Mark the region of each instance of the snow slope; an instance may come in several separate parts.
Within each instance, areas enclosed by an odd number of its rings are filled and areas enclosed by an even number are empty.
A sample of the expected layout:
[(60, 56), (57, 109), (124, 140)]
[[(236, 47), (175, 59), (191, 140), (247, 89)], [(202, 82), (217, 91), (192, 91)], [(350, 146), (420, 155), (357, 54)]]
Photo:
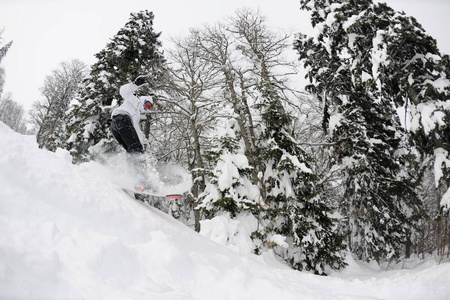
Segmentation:
[(62, 150), (52, 153), (38, 148), (33, 137), (15, 134), (0, 122), (0, 299), (184, 299), (439, 299), (450, 299), (450, 264), (429, 263), (413, 270), (384, 271), (349, 260), (350, 268), (327, 277), (323, 277), (295, 271), (281, 264), (269, 253), (259, 257), (239, 254), (204, 237), (167, 215), (127, 196), (110, 176), (103, 176), (106, 171), (98, 164), (90, 163), (79, 166), (72, 165), (70, 155)]

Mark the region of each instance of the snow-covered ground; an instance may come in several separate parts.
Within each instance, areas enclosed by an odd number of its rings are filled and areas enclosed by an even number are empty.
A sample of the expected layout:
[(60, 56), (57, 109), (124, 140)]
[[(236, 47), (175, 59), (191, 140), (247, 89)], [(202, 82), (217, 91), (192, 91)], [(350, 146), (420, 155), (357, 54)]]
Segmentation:
[(212, 241), (158, 210), (132, 199), (122, 191), (118, 184), (121, 175), (114, 176), (103, 166), (90, 162), (79, 166), (72, 165), (70, 155), (61, 149), (54, 153), (38, 149), (34, 137), (15, 134), (0, 122), (0, 299), (166, 299), (296, 299), (450, 299), (450, 264), (427, 261), (412, 269), (381, 270), (379, 266), (361, 264), (349, 258), (347, 269), (325, 277), (295, 271), (278, 262), (270, 252), (262, 256), (246, 255)]

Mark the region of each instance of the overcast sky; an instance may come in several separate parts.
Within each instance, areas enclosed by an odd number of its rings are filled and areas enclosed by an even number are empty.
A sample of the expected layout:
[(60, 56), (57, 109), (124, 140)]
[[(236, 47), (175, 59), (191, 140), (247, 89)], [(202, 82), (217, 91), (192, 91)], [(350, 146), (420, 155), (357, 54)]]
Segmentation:
[[(291, 32), (309, 32), (310, 26), (307, 14), (299, 10), (299, 0), (158, 0), (128, 0), (124, 1), (76, 0), (0, 0), (0, 29), (3, 29), (1, 45), (13, 39), (13, 45), (1, 63), (6, 73), (4, 92), (11, 92), (14, 100), (22, 103), (28, 111), (32, 102), (42, 97), (39, 90), (43, 85), (45, 76), (50, 75), (52, 70), (58, 68), (60, 62), (77, 58), (89, 65), (95, 62), (94, 54), (104, 48), (106, 44), (128, 20), (130, 13), (146, 9), (155, 13), (154, 30), (162, 33), (163, 47), (168, 45), (170, 37), (185, 35), (191, 27), (199, 27), (205, 24), (213, 24), (225, 17), (233, 15), (237, 8), (249, 7), (260, 10), (261, 14), (268, 18), (268, 25)], [(416, 17), (430, 35), (437, 39), (439, 48), (445, 53), (450, 54), (450, 17), (450, 0), (385, 0), (395, 10), (403, 10), (409, 15)]]

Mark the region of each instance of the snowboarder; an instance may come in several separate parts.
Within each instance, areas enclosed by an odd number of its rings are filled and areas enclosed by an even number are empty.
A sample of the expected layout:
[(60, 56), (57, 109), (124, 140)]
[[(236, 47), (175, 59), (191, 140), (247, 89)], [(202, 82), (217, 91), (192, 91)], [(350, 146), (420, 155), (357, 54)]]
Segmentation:
[(154, 99), (150, 95), (143, 98), (138, 97), (133, 93), (139, 88), (147, 84), (148, 76), (140, 75), (134, 81), (121, 86), (120, 90), (120, 94), (124, 101), (121, 105), (112, 111), (110, 129), (114, 137), (130, 156), (135, 174), (135, 188), (142, 191), (150, 188), (150, 184), (147, 177), (146, 166), (144, 155), (144, 149), (148, 146), (148, 142), (141, 130), (139, 124), (141, 118), (141, 114), (148, 110), (152, 109), (154, 105)]

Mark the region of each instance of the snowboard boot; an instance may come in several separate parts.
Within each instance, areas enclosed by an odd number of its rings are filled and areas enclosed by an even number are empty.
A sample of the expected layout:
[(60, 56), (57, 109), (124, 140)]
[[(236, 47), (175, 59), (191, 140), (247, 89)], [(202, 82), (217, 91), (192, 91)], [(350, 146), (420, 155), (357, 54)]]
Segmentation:
[(137, 174), (135, 180), (134, 188), (136, 192), (140, 192), (142, 193), (146, 192), (155, 193), (157, 192), (154, 188), (150, 183), (150, 181), (145, 179), (141, 174)]

